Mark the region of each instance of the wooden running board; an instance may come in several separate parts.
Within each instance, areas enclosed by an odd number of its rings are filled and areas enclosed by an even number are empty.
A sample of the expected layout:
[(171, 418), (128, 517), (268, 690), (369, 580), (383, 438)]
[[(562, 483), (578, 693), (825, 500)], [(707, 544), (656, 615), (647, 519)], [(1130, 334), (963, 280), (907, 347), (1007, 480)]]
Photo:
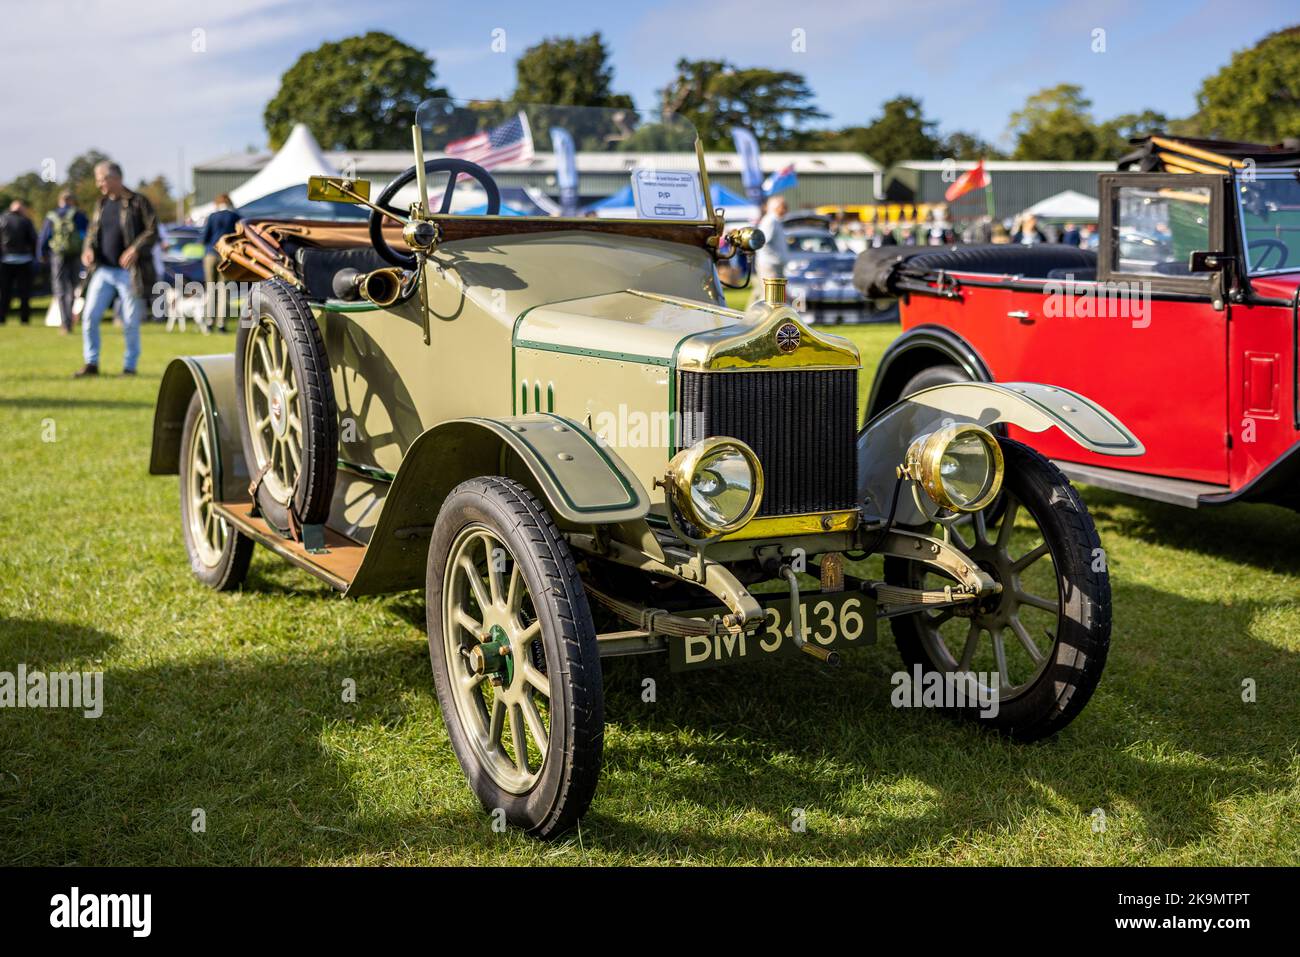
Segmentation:
[(253, 515), (251, 503), (217, 503), (215, 510), (240, 532), (340, 591), (345, 591), (356, 576), (366, 550), (365, 546), (330, 528), (325, 529), (326, 552), (318, 554), (309, 553), (301, 543), (284, 538), (261, 518)]

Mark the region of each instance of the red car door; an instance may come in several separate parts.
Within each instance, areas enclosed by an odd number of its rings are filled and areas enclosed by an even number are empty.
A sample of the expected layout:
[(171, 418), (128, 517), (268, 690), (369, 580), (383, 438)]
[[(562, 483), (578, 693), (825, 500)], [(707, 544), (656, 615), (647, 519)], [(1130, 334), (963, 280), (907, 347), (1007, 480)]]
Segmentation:
[(1219, 293), (1215, 275), (1191, 275), (1187, 267), (1191, 250), (1222, 250), (1222, 181), (1215, 176), (1123, 173), (1103, 175), (1099, 266), (1096, 278), (1045, 280), (1039, 289), (1024, 281), (1005, 291), (997, 305), (1005, 314), (984, 319), (1003, 323), (1002, 336), (986, 335), (985, 357), (996, 380), (1029, 380), (1064, 386), (1100, 403), (1132, 430), (1147, 449), (1143, 457), (1121, 458), (1089, 454), (1056, 431), (1019, 437), (1054, 459), (1219, 485), (1228, 485), (1228, 310)]

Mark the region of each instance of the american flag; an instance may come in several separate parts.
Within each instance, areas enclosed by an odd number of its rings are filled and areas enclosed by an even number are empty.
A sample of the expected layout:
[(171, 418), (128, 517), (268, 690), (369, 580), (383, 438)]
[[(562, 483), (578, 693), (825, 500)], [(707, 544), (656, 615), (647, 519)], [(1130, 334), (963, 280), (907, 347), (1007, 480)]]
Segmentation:
[(502, 125), (447, 144), (445, 151), (446, 155), (471, 161), (489, 170), (505, 164), (530, 160), (534, 155), (532, 135), (526, 115), (522, 111)]

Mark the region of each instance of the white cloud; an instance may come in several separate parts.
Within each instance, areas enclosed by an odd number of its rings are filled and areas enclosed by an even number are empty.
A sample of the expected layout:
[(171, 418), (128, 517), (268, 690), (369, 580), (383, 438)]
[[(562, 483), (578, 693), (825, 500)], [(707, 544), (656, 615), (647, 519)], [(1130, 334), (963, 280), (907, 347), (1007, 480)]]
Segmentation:
[(307, 6), (287, 0), (134, 0), (111, 3), (86, 0), (43, 0), (6, 13), (15, 39), (0, 62), (0, 89), (27, 91), (29, 97), (6, 108), (5, 134), (0, 143), (0, 182), (39, 166), (50, 157), (61, 167), (88, 148), (99, 148), (119, 161), (132, 181), (161, 173), (175, 183), (183, 149), (186, 178), (192, 162), (264, 142), (261, 111), (278, 86), (279, 77), (299, 52), (319, 43), (323, 32), (352, 27), (356, 16), (339, 0), (318, 0)]

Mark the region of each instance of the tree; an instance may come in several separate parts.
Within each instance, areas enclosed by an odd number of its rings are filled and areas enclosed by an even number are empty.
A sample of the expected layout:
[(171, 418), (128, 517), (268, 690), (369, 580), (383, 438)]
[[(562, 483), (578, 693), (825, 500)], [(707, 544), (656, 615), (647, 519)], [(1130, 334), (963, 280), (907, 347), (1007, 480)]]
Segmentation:
[(1137, 113), (1124, 114), (1102, 123), (1098, 128), (1098, 137), (1099, 159), (1116, 159), (1131, 149), (1130, 140), (1169, 131), (1170, 119), (1162, 113), (1148, 109)]
[(1013, 159), (1051, 160), (1091, 160), (1100, 156), (1104, 149), (1097, 127), (1090, 113), (1091, 103), (1084, 95), (1081, 87), (1073, 84), (1061, 84), (1037, 92), (1028, 97), (1024, 107), (1010, 116), (1009, 132), (1015, 139)]
[(610, 63), (609, 52), (600, 33), (596, 32), (584, 38), (548, 38), (524, 51), (516, 63), (516, 84), (512, 99), (516, 103), (545, 105), (626, 108), (633, 107), (632, 98), (626, 94), (612, 92), (613, 68)]
[(938, 146), (938, 154), (940, 158), (949, 158), (960, 161), (971, 161), (983, 158), (992, 159), (1004, 159), (1004, 154), (998, 149), (975, 134), (963, 131), (955, 131), (943, 137)]
[(882, 114), (865, 127), (849, 127), (839, 132), (836, 148), (865, 153), (886, 168), (905, 159), (933, 159), (941, 154), (936, 122), (925, 118), (921, 101), (911, 96), (901, 95), (885, 102), (882, 106)]
[(73, 191), (79, 205), (84, 210), (92, 209), (100, 194), (94, 180), (94, 168), (101, 162), (111, 161), (110, 157), (97, 149), (92, 148), (75, 158), (67, 167), (66, 187)]
[(177, 217), (177, 202), (171, 195), (169, 183), (164, 176), (160, 175), (149, 181), (141, 179), (134, 190), (148, 198), (154, 209), (159, 222), (164, 223), (174, 222)]
[(731, 147), (733, 126), (743, 126), (751, 130), (762, 148), (778, 149), (802, 146), (811, 136), (802, 127), (808, 122), (826, 116), (813, 103), (813, 94), (804, 77), (799, 73), (761, 68), (739, 69), (725, 60), (692, 61), (681, 58), (676, 65), (677, 76), (659, 93), (664, 109), (681, 115), (693, 123), (706, 149), (725, 149)]
[(33, 170), (20, 175), (0, 189), (0, 212), (3, 212), (14, 199), (24, 200), (28, 205), (37, 224), (46, 213), (57, 205), (57, 196), (60, 189), (59, 184), (46, 181)]
[(1266, 36), (1252, 48), (1234, 53), (1228, 64), (1203, 82), (1197, 96), (1198, 110), (1195, 123), (1202, 135), (1231, 139), (1270, 143), (1277, 142), (1284, 138), (1300, 136), (1300, 26), (1294, 26)]
[(282, 77), (280, 89), (264, 110), (264, 120), (271, 147), (279, 149), (297, 122), (305, 123), (325, 149), (401, 149), (410, 146), (410, 128), (421, 100), (447, 95), (445, 90), (434, 85), (436, 76), (434, 59), (386, 33), (372, 31), (364, 35), (327, 43), (302, 55)]

